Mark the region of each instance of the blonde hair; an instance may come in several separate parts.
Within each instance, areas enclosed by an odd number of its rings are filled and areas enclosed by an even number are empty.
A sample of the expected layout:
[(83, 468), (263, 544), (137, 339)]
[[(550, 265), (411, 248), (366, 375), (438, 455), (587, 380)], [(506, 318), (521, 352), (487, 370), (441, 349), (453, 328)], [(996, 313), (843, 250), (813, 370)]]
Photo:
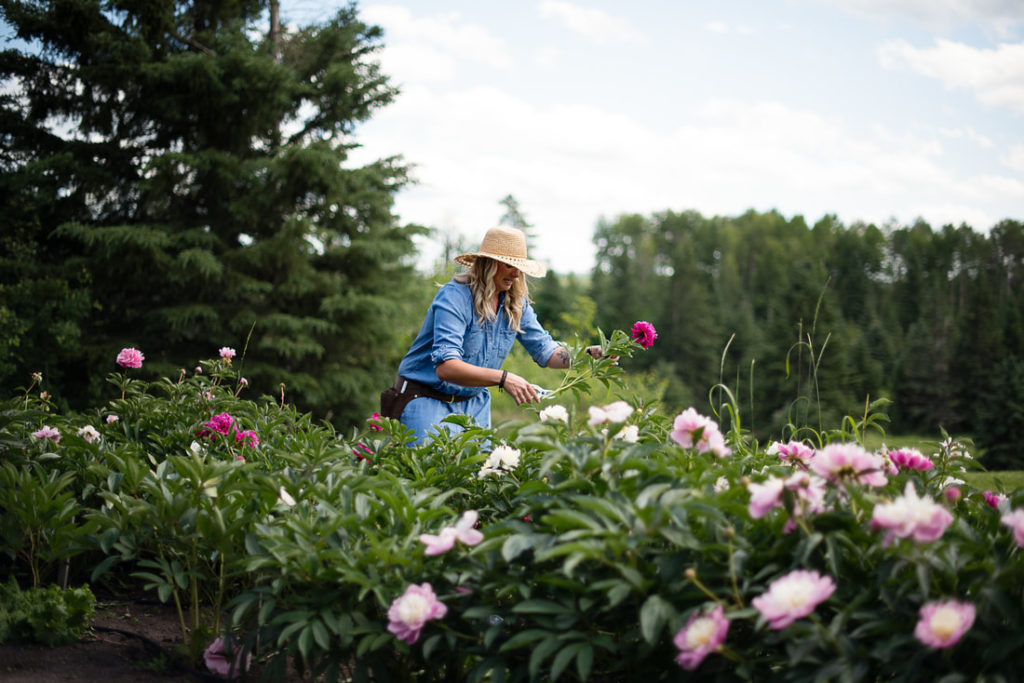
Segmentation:
[[(469, 285), (473, 296), (474, 310), (480, 324), (496, 319), (497, 315), (493, 307), (493, 302), (498, 292), (494, 280), (498, 270), (498, 261), (485, 257), (478, 256), (468, 271), (455, 276), (457, 282)], [(522, 332), (520, 325), (524, 306), (529, 300), (528, 288), (525, 275), (521, 270), (519, 276), (514, 280), (511, 288), (505, 297), (504, 307), (511, 328), (518, 332)]]

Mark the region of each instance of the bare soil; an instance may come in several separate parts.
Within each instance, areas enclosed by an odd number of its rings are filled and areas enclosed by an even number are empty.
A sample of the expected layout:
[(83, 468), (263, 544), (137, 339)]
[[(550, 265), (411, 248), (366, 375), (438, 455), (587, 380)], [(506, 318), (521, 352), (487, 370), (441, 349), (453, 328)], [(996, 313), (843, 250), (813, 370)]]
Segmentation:
[[(206, 670), (201, 661), (198, 669), (190, 668), (178, 648), (182, 637), (177, 615), (173, 605), (165, 605), (150, 600), (106, 601), (99, 599), (90, 633), (76, 643), (52, 648), (40, 645), (0, 645), (0, 680), (4, 683), (51, 683), (68, 681), (114, 683), (145, 682), (206, 683), (226, 680)], [(255, 681), (260, 680), (259, 667), (255, 666), (242, 680)], [(303, 679), (290, 675), (283, 683), (290, 683)]]

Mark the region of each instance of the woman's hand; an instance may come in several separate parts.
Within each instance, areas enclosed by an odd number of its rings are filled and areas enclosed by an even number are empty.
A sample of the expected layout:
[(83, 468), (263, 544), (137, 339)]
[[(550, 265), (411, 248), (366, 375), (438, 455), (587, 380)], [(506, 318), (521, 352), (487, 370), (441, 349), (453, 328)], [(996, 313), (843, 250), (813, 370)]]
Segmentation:
[(522, 377), (512, 373), (508, 373), (504, 382), (503, 390), (511, 396), (518, 406), (524, 403), (536, 403), (540, 400), (532, 384)]
[[(599, 359), (603, 357), (603, 353), (600, 345), (593, 345), (586, 348), (585, 351), (586, 353), (595, 359)], [(610, 356), (609, 358), (611, 359), (614, 365), (618, 365), (619, 356)]]

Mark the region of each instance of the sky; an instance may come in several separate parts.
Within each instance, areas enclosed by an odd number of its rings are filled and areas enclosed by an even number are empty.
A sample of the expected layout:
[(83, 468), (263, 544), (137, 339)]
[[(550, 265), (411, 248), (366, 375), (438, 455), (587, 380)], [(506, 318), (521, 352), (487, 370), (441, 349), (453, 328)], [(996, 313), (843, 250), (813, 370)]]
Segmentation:
[[(472, 249), (505, 212), (500, 199), (512, 194), (536, 235), (532, 256), (560, 273), (587, 273), (594, 264), (596, 225), (623, 215), (695, 210), (707, 217), (776, 210), (788, 219), (800, 214), (810, 226), (830, 213), (848, 227), (858, 222), (902, 226), (922, 218), (934, 228), (965, 224), (983, 233), (1005, 217), (1024, 221), (1024, 0), (361, 0), (357, 6), (361, 19), (385, 30), (378, 62), (400, 91), (398, 98), (356, 129), (355, 165), (398, 154), (410, 165), (416, 182), (396, 195), (398, 220), (436, 229), (419, 243), (421, 265), (428, 270), (439, 257), (443, 240), (460, 239)], [(282, 20), (297, 26), (324, 22), (350, 0), (280, 0)]]
[[(443, 237), (460, 238), (472, 248), (505, 211), (499, 200), (511, 193), (537, 236), (533, 256), (558, 272), (588, 272), (594, 263), (594, 227), (623, 215), (695, 210), (707, 217), (776, 210), (788, 219), (801, 214), (810, 226), (830, 213), (846, 224), (909, 225), (921, 217), (934, 228), (965, 224), (983, 233), (1005, 217), (1024, 221), (1024, 1), (1020, 0), (593, 0), (423, 0), (359, 2), (360, 18), (385, 29), (379, 64), (401, 91), (396, 101), (357, 129), (358, 162), (399, 154), (412, 166), (416, 184), (398, 193), (395, 210), (401, 221), (434, 227), (437, 233), (419, 243), (424, 264), (438, 257)], [(281, 0), (282, 19), (298, 24), (322, 21), (344, 3), (337, 0)]]

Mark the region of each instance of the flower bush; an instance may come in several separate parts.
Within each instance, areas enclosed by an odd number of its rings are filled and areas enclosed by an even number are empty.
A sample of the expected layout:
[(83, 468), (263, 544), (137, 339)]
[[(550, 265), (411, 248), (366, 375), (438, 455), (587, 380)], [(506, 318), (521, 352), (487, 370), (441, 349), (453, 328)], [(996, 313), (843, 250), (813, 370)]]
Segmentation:
[[(743, 430), (739, 406), (659, 406), (621, 395), (598, 407), (583, 401), (594, 383), (614, 385), (622, 366), (578, 353), (552, 403), (523, 420), (484, 430), (460, 416), (448, 418), (466, 429), (411, 448), (412, 434), (394, 420), (371, 416), (363, 427), (343, 435), (273, 399), (244, 399), (241, 379), (222, 355), (175, 379), (148, 382), (109, 377), (124, 394), (89, 414), (64, 416), (27, 391), (6, 404), (0, 430), (0, 546), (13, 577), (36, 584), (54, 580), (57, 565), (71, 560), (72, 576), (95, 585), (133, 581), (178, 608), (186, 651), (193, 662), (236, 673), (252, 658), (273, 681), (291, 667), (323, 680), (683, 680), (692, 675), (713, 680), (1014, 680), (1024, 639), (1024, 495), (988, 496), (965, 483), (979, 465), (957, 442), (943, 441), (932, 454), (870, 452), (861, 443), (873, 415), (826, 433), (801, 428), (763, 445)], [(605, 354), (625, 358), (643, 345), (619, 332), (601, 343)], [(64, 436), (35, 437), (45, 427)]]

